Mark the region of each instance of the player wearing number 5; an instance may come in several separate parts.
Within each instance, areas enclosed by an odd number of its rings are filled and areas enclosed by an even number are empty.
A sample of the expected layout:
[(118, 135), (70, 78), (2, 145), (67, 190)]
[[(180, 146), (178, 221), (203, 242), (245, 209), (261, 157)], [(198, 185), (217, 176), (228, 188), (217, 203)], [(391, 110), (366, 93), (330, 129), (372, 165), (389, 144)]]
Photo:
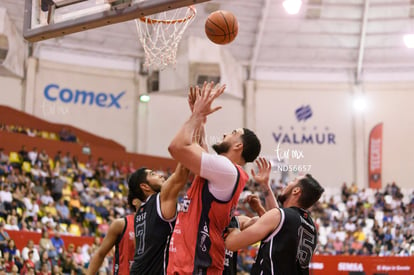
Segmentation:
[(143, 202), (136, 213), (134, 222), (136, 245), (134, 261), (130, 269), (130, 274), (164, 274), (168, 263), (168, 250), (169, 240), (172, 233), (177, 213), (177, 199), (179, 191), (183, 188), (187, 181), (189, 170), (179, 163), (174, 173), (166, 180), (159, 174), (147, 168), (142, 168), (134, 172), (131, 176), (128, 181), (129, 190), (128, 197), (129, 202), (137, 198)]
[(321, 186), (311, 175), (307, 174), (306, 176), (298, 178), (288, 184), (278, 197), (278, 199), (283, 208), (275, 208), (267, 212), (257, 220), (255, 224), (242, 231), (235, 229), (228, 235), (225, 241), (227, 249), (234, 251), (262, 240), (256, 259), (256, 261), (252, 268), (251, 274), (285, 274), (296, 275), (309, 274), (309, 264), (317, 243), (317, 231), (313, 222), (307, 209), (317, 202), (321, 196), (324, 190)]

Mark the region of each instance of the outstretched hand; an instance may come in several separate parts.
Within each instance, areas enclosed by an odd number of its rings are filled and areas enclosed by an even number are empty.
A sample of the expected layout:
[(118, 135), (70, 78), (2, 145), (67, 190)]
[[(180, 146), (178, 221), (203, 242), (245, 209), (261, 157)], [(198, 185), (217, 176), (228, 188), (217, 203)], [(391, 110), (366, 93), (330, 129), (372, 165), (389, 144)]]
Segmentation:
[(271, 164), (269, 161), (262, 157), (259, 157), (255, 162), (258, 167), (258, 173), (256, 174), (253, 168), (251, 171), (251, 173), (253, 178), (255, 182), (259, 183), (262, 187), (269, 184), (269, 178), (271, 170)]
[(191, 110), (190, 97), (192, 101), (195, 96), (195, 99), (192, 110), (193, 114), (201, 115), (205, 117), (213, 113), (222, 108), (221, 106), (213, 107), (211, 106), (214, 100), (219, 97), (223, 93), (225, 89), (225, 85), (215, 87), (213, 82), (207, 83), (206, 81), (200, 91), (198, 87), (194, 89), (190, 89), (189, 100), (190, 108)]

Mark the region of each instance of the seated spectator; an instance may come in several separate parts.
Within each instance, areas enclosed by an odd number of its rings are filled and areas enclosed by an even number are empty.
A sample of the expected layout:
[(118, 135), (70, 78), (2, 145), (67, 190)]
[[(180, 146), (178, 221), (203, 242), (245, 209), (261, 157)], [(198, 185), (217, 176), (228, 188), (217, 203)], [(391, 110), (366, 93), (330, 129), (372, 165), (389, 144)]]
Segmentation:
[(65, 251), (64, 250), (60, 257), (60, 264), (61, 270), (63, 274), (72, 274), (73, 270), (74, 272), (75, 266), (73, 256), (73, 252), (70, 252), (69, 250), (73, 249), (70, 247), (74, 245), (72, 244), (71, 243), (68, 247), (68, 251)]
[(107, 219), (109, 215), (109, 211), (108, 210), (103, 204), (104, 203), (98, 202), (97, 201), (95, 209), (96, 213), (98, 213), (102, 218)]
[(29, 198), (27, 195), (24, 199), (24, 201), (26, 209), (26, 221), (31, 222), (36, 219), (37, 219), (38, 216), (37, 216), (40, 210), (40, 209), (35, 197), (33, 196)]
[(53, 217), (51, 212), (47, 213), (47, 215), (43, 216), (41, 220), (41, 223), (45, 226), (43, 227), (50, 228), (54, 228), (56, 226), (56, 222)]
[(25, 261), (22, 268), (21, 269), (20, 274), (23, 275), (35, 275), (35, 265), (30, 259), (26, 261)]
[(61, 267), (58, 265), (53, 265), (52, 270), (52, 274), (55, 275), (63, 275)]
[(35, 165), (38, 158), (38, 154), (39, 155), (37, 147), (33, 147), (32, 151), (28, 152), (28, 157), (31, 164), (33, 166)]
[(47, 265), (46, 266), (50, 272), (52, 268), (52, 263), (51, 259), (50, 259), (47, 251), (46, 250), (42, 252), (41, 255), (40, 259), (38, 259), (35, 263), (35, 269), (37, 270), (41, 270), (43, 267), (43, 265)]
[(75, 192), (74, 192), (69, 202), (69, 206), (72, 212), (72, 216), (75, 217), (79, 217), (81, 205), (78, 194)]
[(24, 263), (24, 262), (21, 257), (16, 255), (14, 258), (14, 263), (19, 269), (21, 271), (23, 267)]
[(4, 250), (7, 246), (9, 239), (10, 241), (10, 237), (9, 235), (4, 229), (4, 222), (0, 221), (0, 252), (4, 251)]
[(69, 227), (71, 223), (71, 219), (70, 212), (69, 208), (67, 206), (67, 202), (62, 198), (58, 203), (56, 206), (57, 216), (58, 214), (58, 219), (59, 223), (63, 223), (67, 225)]
[(25, 261), (29, 259), (29, 253), (31, 250), (32, 254), (33, 252), (31, 260), (36, 263), (40, 258), (39, 255), (39, 253), (36, 247), (34, 247), (34, 243), (33, 240), (29, 240), (27, 243), (27, 245), (23, 248), (22, 253), (22, 257), (23, 261)]
[(9, 251), (4, 251), (3, 254), (3, 265), (4, 269), (7, 273), (11, 272), (12, 268), (15, 264), (13, 255), (11, 255)]
[(51, 194), (54, 200), (54, 201), (58, 201), (62, 198), (63, 194), (63, 189), (66, 185), (67, 187), (67, 181), (58, 175), (54, 175), (52, 179), (52, 183)]
[(36, 269), (36, 270), (40, 270), (35, 274), (38, 275), (50, 275), (52, 274), (52, 270), (51, 266), (47, 263), (44, 263), (42, 264), (40, 269)]
[(49, 258), (56, 258), (58, 254), (57, 253), (49, 237), (49, 234), (47, 230), (43, 230), (41, 240), (40, 238), (39, 244), (39, 248), (42, 254), (45, 251), (49, 252), (48, 253)]
[(9, 159), (8, 154), (7, 156), (4, 152), (4, 148), (0, 148), (0, 164), (3, 165), (7, 164)]
[(55, 249), (56, 252), (57, 250), (57, 253), (62, 253), (62, 252), (64, 249), (64, 240), (62, 239), (59, 231), (55, 231), (54, 234), (54, 235), (51, 239), (51, 241)]
[(75, 142), (79, 141), (77, 140), (77, 136), (71, 131), (69, 129), (69, 137), (68, 141), (71, 142), (77, 143)]
[(49, 157), (47, 153), (45, 152), (47, 151), (43, 149), (39, 154), (38, 157), (38, 161), (40, 161), (42, 163), (48, 163), (49, 161)]
[(59, 137), (61, 141), (76, 142), (77, 142), (77, 138), (76, 135), (71, 132), (71, 130), (66, 128), (62, 128), (62, 129), (59, 133)]
[(4, 201), (3, 203), (0, 196), (0, 220), (6, 220), (8, 215), (9, 211), (6, 209)]
[(109, 225), (106, 219), (104, 219), (101, 221), (103, 222), (98, 225), (98, 230), (99, 234), (103, 237), (105, 237), (109, 229)]
[(77, 236), (81, 236), (82, 234), (80, 225), (77, 223), (71, 223), (70, 227), (69, 225), (68, 233), (71, 235)]
[(83, 268), (85, 264), (83, 257), (82, 247), (77, 245), (76, 250), (73, 255), (74, 261), (74, 262), (76, 265), (77, 269), (83, 269)]
[(5, 229), (8, 230), (14, 230), (19, 231), (20, 229), (18, 225), (18, 220), (17, 216), (15, 216), (9, 215), (7, 219), (8, 221), (4, 226)]
[(65, 156), (62, 159), (62, 166), (66, 169), (64, 170), (69, 169), (75, 168), (73, 166), (73, 162), (72, 157), (70, 152), (67, 152)]
[(48, 205), (44, 206), (43, 209), (44, 212), (47, 216), (50, 212), (52, 218), (55, 220), (58, 220), (58, 214), (57, 210), (55, 206), (55, 202), (49, 202)]
[(26, 131), (28, 136), (33, 137), (39, 136), (38, 135), (38, 133), (39, 131), (35, 129), (29, 129), (29, 127)]
[(20, 257), (20, 250), (18, 249), (17, 248), (13, 239), (9, 239), (7, 243), (7, 245), (4, 249), (3, 252), (8, 252), (14, 257)]
[(11, 270), (10, 275), (18, 275), (19, 273), (19, 269), (17, 265), (13, 265), (12, 269)]
[(92, 207), (88, 207), (87, 210), (87, 211), (84, 216), (85, 221), (86, 221), (91, 233), (95, 233), (97, 228), (97, 218), (95, 212), (95, 211)]
[(30, 160), (28, 156), (28, 153), (26, 149), (25, 145), (22, 145), (21, 150), (18, 151), (19, 156), (21, 160), (21, 162), (26, 161), (30, 162)]
[(42, 164), (41, 162), (37, 162), (37, 163), (33, 165), (30, 171), (31, 174), (34, 180), (37, 180), (43, 177), (43, 172), (41, 168)]
[(340, 240), (339, 237), (336, 237), (334, 242), (333, 243), (333, 247), (335, 251), (336, 256), (337, 255), (341, 255), (343, 252), (343, 241)]
[(51, 197), (51, 193), (50, 190), (46, 190), (44, 194), (40, 197), (40, 200), (42, 204), (42, 206), (46, 206), (50, 203), (54, 203), (54, 200), (52, 196)]
[(0, 201), (3, 202), (6, 209), (6, 210), (10, 210), (11, 209), (11, 205), (13, 198), (12, 194), (10, 190), (10, 185), (8, 184), (3, 184), (1, 189), (0, 190)]
[[(26, 181), (25, 180), (23, 177), (21, 180), (19, 178), (19, 183), (15, 185), (12, 196), (13, 197), (13, 201), (18, 205), (16, 206), (22, 210), (25, 209), (25, 205), (23, 201), (25, 196), (27, 192), (26, 184), (22, 182)], [(19, 176), (21, 176), (20, 174)]]
[(83, 182), (80, 176), (75, 176), (74, 180), (73, 185), (74, 190), (79, 194), (80, 194), (84, 191), (85, 187)]

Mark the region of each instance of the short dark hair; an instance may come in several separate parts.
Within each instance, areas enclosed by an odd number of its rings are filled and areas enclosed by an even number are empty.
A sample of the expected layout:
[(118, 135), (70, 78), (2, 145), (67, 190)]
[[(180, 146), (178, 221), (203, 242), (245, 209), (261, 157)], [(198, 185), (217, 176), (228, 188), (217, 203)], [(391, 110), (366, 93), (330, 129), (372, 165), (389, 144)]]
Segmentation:
[(311, 207), (312, 205), (318, 201), (324, 191), (324, 188), (320, 185), (318, 181), (311, 176), (313, 175), (307, 174), (306, 174), (304, 178), (303, 178), (298, 182), (297, 186), (301, 188), (302, 192), (298, 202), (302, 208), (307, 209)]
[(242, 156), (246, 163), (247, 162), (253, 162), (257, 157), (260, 153), (261, 149), (261, 145), (260, 141), (254, 132), (246, 128), (243, 128), (244, 133), (241, 136), (243, 143), (243, 149)]
[(146, 198), (144, 193), (140, 186), (140, 183), (148, 183), (147, 178), (147, 169), (146, 167), (142, 167), (134, 172), (129, 178), (128, 181), (128, 185), (129, 189), (128, 194), (128, 204), (130, 208), (136, 211), (135, 207), (132, 202), (133, 202), (133, 200), (137, 198), (143, 202)]

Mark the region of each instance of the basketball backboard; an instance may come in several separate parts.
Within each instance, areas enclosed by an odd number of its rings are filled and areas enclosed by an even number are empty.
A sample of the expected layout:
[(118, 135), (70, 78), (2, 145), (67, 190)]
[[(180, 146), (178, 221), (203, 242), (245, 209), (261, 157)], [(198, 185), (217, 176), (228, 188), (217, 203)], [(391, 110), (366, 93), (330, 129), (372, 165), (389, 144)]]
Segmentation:
[(175, 9), (200, 3), (209, 1), (211, 0), (25, 0), (25, 13), (23, 34), (24, 38), (30, 42), (35, 42), (99, 27), (122, 22), (158, 13), (164, 11)]

